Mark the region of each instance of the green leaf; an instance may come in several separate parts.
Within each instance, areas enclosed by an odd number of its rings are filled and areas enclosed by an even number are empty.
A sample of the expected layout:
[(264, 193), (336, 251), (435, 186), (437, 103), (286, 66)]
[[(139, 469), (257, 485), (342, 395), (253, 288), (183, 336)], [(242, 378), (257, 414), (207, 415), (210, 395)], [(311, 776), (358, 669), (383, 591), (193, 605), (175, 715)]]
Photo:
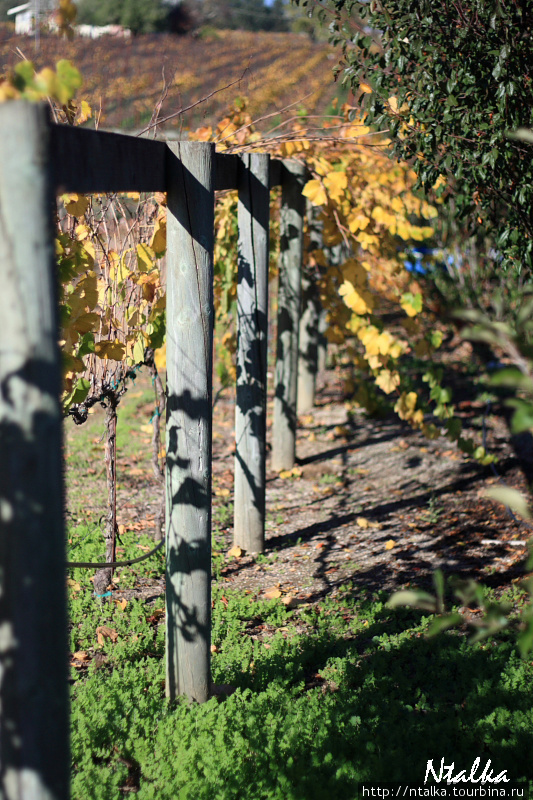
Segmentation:
[(81, 358), (84, 356), (95, 352), (95, 347), (94, 332), (88, 332), (81, 337), (77, 355)]
[(500, 370), (490, 377), (489, 384), (492, 386), (503, 386), (516, 389), (526, 389), (533, 390), (533, 382), (530, 377), (525, 376), (521, 370), (516, 367), (509, 367)]
[(81, 74), (71, 62), (63, 59), (57, 62), (56, 66), (57, 82), (57, 94), (59, 102), (64, 106), (74, 97), (77, 90), (82, 84), (82, 78)]
[(19, 91), (23, 91), (28, 85), (32, 84), (35, 73), (35, 68), (33, 63), (29, 61), (22, 61), (17, 64), (14, 69), (14, 84)]
[(432, 637), (452, 627), (455, 627), (463, 622), (463, 616), (457, 612), (437, 617), (432, 622), (428, 630), (427, 635), (428, 637)]
[(533, 403), (515, 398), (507, 401), (506, 405), (515, 408), (515, 411), (511, 420), (511, 429), (514, 434), (533, 429)]
[(490, 489), (486, 491), (486, 496), (505, 505), (525, 519), (531, 519), (527, 499), (524, 494), (510, 487), (498, 486)]
[(530, 614), (525, 630), (520, 634), (517, 640), (517, 644), (522, 658), (525, 658), (531, 650), (533, 646), (533, 615)]
[(435, 588), (437, 599), (437, 609), (440, 614), (444, 609), (444, 602), (445, 584), (444, 575), (441, 569), (437, 569), (433, 574), (433, 583)]
[(419, 590), (401, 590), (393, 594), (386, 605), (390, 608), (394, 608), (403, 606), (407, 606), (435, 612), (437, 608), (437, 602), (436, 598), (426, 592)]
[(70, 396), (68, 402), (68, 406), (78, 404), (84, 401), (88, 395), (90, 390), (90, 381), (85, 378), (80, 378), (77, 382), (73, 392)]

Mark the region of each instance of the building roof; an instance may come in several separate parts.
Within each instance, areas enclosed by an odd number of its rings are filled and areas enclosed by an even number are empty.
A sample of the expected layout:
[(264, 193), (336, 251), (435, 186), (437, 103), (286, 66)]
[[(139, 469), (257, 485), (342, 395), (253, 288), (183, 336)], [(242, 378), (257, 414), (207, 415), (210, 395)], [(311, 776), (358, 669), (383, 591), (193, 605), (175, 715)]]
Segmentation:
[(30, 3), (28, 2), (21, 5), (12, 8), (7, 11), (7, 15), (12, 15), (26, 10), (30, 8)]
[(29, 2), (13, 7), (7, 11), (7, 15), (14, 15), (31, 9), (34, 10), (38, 9), (40, 12), (44, 12), (54, 9), (56, 0), (31, 0)]

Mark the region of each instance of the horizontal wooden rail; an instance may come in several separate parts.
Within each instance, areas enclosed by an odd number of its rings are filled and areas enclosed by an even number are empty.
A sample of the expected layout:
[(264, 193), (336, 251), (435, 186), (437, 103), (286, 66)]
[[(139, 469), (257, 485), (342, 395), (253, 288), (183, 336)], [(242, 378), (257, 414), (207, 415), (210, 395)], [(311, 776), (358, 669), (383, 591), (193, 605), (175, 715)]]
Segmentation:
[[(143, 192), (167, 191), (166, 172), (167, 143), (122, 134), (78, 128), (65, 125), (51, 124), (51, 134), (52, 180), (58, 193), (73, 192), (86, 194), (136, 191)], [(237, 189), (239, 156), (216, 153), (215, 159), (215, 173), (214, 188), (219, 191)], [(282, 178), (282, 162), (271, 159), (269, 177), (270, 187), (280, 185)]]

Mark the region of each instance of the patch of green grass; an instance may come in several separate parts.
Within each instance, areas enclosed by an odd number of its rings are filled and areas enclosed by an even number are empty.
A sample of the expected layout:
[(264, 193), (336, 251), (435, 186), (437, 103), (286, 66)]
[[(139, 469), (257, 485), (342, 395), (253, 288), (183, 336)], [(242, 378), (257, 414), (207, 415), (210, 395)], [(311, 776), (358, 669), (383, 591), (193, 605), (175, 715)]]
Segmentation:
[(326, 473), (321, 475), (319, 479), (318, 483), (322, 485), (333, 485), (338, 483), (342, 483), (342, 478), (336, 474), (330, 473)]
[[(452, 759), (466, 769), (477, 756), (492, 760), (492, 768), (516, 779), (533, 777), (529, 757), (533, 743), (533, 667), (518, 657), (510, 639), (471, 647), (464, 636), (452, 632), (430, 641), (424, 636), (431, 619), (411, 610), (385, 608), (385, 597), (359, 593), (347, 586), (337, 599), (327, 598), (318, 605), (289, 610), (280, 601), (257, 601), (241, 593), (213, 588), (213, 681), (236, 686), (236, 692), (222, 702), (214, 698), (201, 706), (181, 702), (170, 708), (164, 698), (163, 624), (154, 626), (150, 610), (134, 600), (123, 610), (113, 603), (100, 606), (88, 594), (72, 600), (72, 647), (88, 649), (96, 643), (96, 626), (105, 624), (117, 632), (116, 642), (106, 639), (99, 648), (107, 660), (101, 668), (90, 667), (85, 678), (75, 674), (72, 692), (73, 800), (118, 800), (129, 785), (138, 788), (137, 797), (161, 800), (233, 800), (245, 796), (254, 800), (354, 800), (358, 780), (419, 781), (424, 777), (427, 759)], [(263, 630), (262, 638), (251, 638), (248, 629)]]
[(222, 500), (213, 505), (212, 514), (213, 524), (220, 529), (228, 528), (233, 525), (234, 511), (234, 504), (230, 501), (223, 502)]

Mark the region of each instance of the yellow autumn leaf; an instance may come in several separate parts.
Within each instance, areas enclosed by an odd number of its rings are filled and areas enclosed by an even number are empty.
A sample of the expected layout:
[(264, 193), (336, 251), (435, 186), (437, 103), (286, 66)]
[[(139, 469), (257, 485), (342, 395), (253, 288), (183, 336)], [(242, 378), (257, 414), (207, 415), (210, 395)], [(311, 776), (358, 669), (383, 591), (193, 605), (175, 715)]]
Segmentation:
[(408, 223), (399, 221), (397, 224), (396, 234), (405, 241), (409, 240), (411, 237), (411, 227)]
[(155, 255), (154, 250), (149, 246), (143, 243), (139, 243), (136, 248), (137, 256), (137, 264), (139, 271), (144, 272), (150, 271), (154, 267)]
[(357, 315), (362, 315), (370, 312), (373, 307), (373, 299), (369, 292), (361, 289), (357, 290), (350, 281), (344, 281), (339, 289), (339, 293), (343, 298), (346, 305)]
[(84, 124), (87, 120), (91, 118), (92, 114), (92, 109), (90, 105), (83, 99), (80, 105), (79, 110), (77, 121), (78, 124)]
[(361, 91), (362, 92), (366, 94), (371, 94), (373, 90), (372, 89), (372, 88), (368, 83), (362, 82), (359, 87)]
[(270, 600), (271, 599), (277, 599), (281, 597), (282, 593), (279, 589), (275, 588), (265, 591), (263, 595), (264, 599)]
[(381, 371), (375, 381), (376, 385), (380, 388), (387, 394), (391, 394), (400, 382), (400, 377), (398, 373), (386, 369)]
[(166, 341), (162, 347), (156, 350), (154, 356), (154, 360), (157, 368), (159, 372), (163, 372), (166, 368)]
[(69, 195), (64, 195), (63, 199), (65, 203), (65, 208), (68, 213), (76, 217), (82, 217), (89, 205), (89, 200), (84, 194), (71, 194)]
[(228, 555), (235, 558), (241, 558), (244, 552), (239, 546), (234, 546), (228, 551)]
[(370, 523), (368, 519), (364, 517), (358, 517), (357, 516), (356, 521), (357, 526), (363, 529), (366, 529), (370, 527)]
[(392, 113), (397, 113), (398, 109), (398, 102), (396, 96), (392, 96), (388, 98), (389, 107), (394, 112)]
[(398, 358), (403, 353), (405, 349), (405, 345), (398, 341), (396, 341), (390, 347), (388, 355), (394, 359)]
[(377, 345), (374, 350), (373, 342), (379, 337), (379, 331), (374, 325), (369, 325), (360, 329), (357, 335), (369, 354), (377, 355), (379, 351), (379, 347)]
[(371, 213), (372, 218), (385, 227), (394, 235), (396, 233), (397, 225), (397, 219), (395, 215), (390, 213), (380, 206), (375, 206)]
[(279, 476), (282, 479), (286, 479), (294, 477), (301, 477), (302, 473), (302, 469), (298, 467), (295, 467), (290, 470), (284, 470), (280, 471)]
[(402, 392), (394, 407), (394, 410), (401, 419), (408, 420), (413, 415), (417, 401), (417, 394), (413, 391), (408, 393)]
[(415, 411), (410, 420), (412, 424), (418, 426), (422, 425), (422, 424), (424, 420), (424, 414), (422, 410), (423, 409), (419, 409)]
[(393, 540), (391, 539), (386, 542), (385, 547), (386, 550), (390, 550), (394, 548), (396, 544), (397, 543)]
[(338, 202), (341, 200), (348, 185), (348, 179), (346, 173), (342, 171), (334, 171), (329, 173), (324, 177), (323, 182), (329, 196), (334, 202)]
[(110, 276), (111, 280), (119, 284), (126, 280), (130, 275), (130, 270), (127, 261), (127, 257), (131, 250), (126, 250), (120, 258), (115, 251), (111, 251), (108, 255), (111, 264), (110, 269)]
[(383, 331), (377, 338), (376, 343), (377, 346), (381, 355), (386, 355), (389, 353), (390, 349), (394, 342), (393, 336), (387, 331)]
[(125, 345), (118, 340), (113, 341), (100, 341), (95, 344), (95, 354), (101, 358), (119, 361), (123, 360), (125, 353)]
[(100, 324), (100, 316), (95, 313), (85, 313), (76, 318), (71, 324), (72, 328), (82, 335), (94, 330)]
[(230, 495), (230, 490), (226, 488), (221, 488), (223, 489), (216, 489), (214, 493), (216, 496), (223, 497), (229, 497)]
[(357, 212), (353, 212), (347, 216), (347, 220), (349, 229), (352, 233), (356, 233), (359, 230), (364, 231), (370, 222), (370, 218), (358, 210)]
[(422, 297), (420, 293), (414, 295), (410, 293), (407, 293), (402, 296), (400, 303), (401, 307), (409, 317), (413, 317), (422, 311)]
[(159, 219), (156, 224), (150, 244), (151, 248), (157, 256), (162, 255), (166, 249), (166, 235), (167, 231), (166, 220), (162, 219)]
[(367, 362), (370, 368), (373, 370), (379, 369), (382, 365), (382, 360), (380, 356), (376, 355), (370, 355), (372, 356), (367, 356)]
[(79, 281), (76, 287), (76, 294), (79, 294), (86, 307), (88, 307), (90, 311), (98, 304), (98, 295), (97, 278), (96, 273), (92, 272), (83, 279)]
[(320, 180), (316, 179), (313, 179), (307, 182), (302, 192), (303, 195), (309, 199), (312, 204), (318, 206), (325, 205), (327, 202), (327, 194)]
[(144, 336), (141, 332), (138, 336), (133, 347), (132, 355), (134, 364), (139, 364), (143, 363), (144, 359), (144, 355), (146, 344)]
[(353, 258), (347, 260), (340, 268), (345, 280), (351, 282), (356, 287), (363, 287), (367, 285), (368, 274), (362, 263)]
[(79, 242), (86, 240), (90, 233), (90, 230), (87, 225), (83, 224), (78, 224), (75, 229), (76, 238)]
[(370, 245), (379, 243), (379, 240), (377, 236), (372, 234), (368, 234), (365, 232), (361, 232), (355, 237), (360, 244), (361, 244), (362, 248), (366, 250), (368, 249)]

